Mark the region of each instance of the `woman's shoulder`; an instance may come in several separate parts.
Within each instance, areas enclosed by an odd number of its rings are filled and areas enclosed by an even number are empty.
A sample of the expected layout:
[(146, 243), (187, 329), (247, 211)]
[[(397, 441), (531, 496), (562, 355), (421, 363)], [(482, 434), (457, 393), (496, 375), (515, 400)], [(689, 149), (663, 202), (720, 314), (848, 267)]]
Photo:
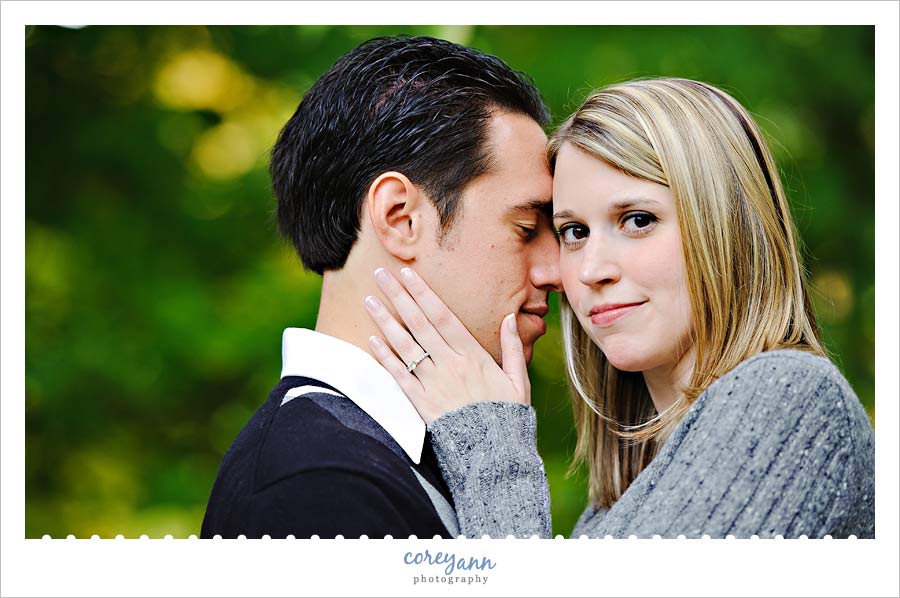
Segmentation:
[(767, 374), (779, 374), (779, 378), (783, 378), (785, 374), (793, 374), (800, 377), (810, 375), (840, 379), (844, 378), (831, 360), (819, 354), (797, 349), (779, 349), (758, 353), (744, 360), (722, 378), (726, 378), (750, 373), (754, 375)]
[(727, 394), (762, 395), (782, 404), (785, 398), (810, 396), (810, 392), (819, 391), (814, 394), (841, 395), (848, 395), (857, 400), (855, 394), (846, 379), (832, 361), (823, 356), (809, 352), (793, 349), (781, 349), (759, 353), (746, 359), (713, 383), (708, 390), (720, 392), (727, 387)]
[(832, 361), (821, 355), (793, 349), (783, 349), (759, 353), (745, 360), (732, 370), (715, 381), (707, 390), (707, 402), (710, 407), (715, 403), (726, 403), (730, 408), (751, 407), (769, 414), (770, 418), (801, 417), (806, 419), (819, 418), (831, 420), (832, 425), (845, 425), (849, 431), (871, 432), (871, 427), (862, 405), (846, 379)]

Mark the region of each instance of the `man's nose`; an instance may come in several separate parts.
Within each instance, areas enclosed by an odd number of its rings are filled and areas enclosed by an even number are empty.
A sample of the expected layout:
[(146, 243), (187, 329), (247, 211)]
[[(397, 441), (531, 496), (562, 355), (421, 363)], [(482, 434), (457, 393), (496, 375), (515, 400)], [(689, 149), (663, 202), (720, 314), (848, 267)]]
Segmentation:
[(535, 246), (535, 255), (532, 261), (531, 276), (533, 286), (551, 292), (561, 292), (562, 288), (559, 265), (559, 244), (551, 231), (549, 234), (542, 234), (538, 242)]

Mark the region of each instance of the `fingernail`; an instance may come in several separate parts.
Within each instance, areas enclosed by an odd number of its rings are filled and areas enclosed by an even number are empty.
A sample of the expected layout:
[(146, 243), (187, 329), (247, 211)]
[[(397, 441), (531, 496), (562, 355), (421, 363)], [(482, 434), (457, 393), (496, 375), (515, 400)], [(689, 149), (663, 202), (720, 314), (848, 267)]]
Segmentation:
[(508, 314), (507, 319), (508, 320), (507, 325), (511, 332), (517, 333), (517, 324), (515, 314)]
[(413, 282), (414, 278), (414, 274), (410, 268), (404, 268), (400, 270), (400, 273), (405, 282), (409, 283)]
[(378, 337), (374, 336), (370, 336), (369, 341), (372, 348), (376, 350), (380, 350), (385, 347), (384, 343)]
[(387, 283), (389, 279), (387, 272), (383, 268), (379, 268), (375, 270), (374, 276), (377, 282), (382, 283)]
[(381, 302), (377, 298), (373, 296), (367, 296), (365, 300), (365, 304), (368, 310), (372, 312), (379, 310), (382, 306)]

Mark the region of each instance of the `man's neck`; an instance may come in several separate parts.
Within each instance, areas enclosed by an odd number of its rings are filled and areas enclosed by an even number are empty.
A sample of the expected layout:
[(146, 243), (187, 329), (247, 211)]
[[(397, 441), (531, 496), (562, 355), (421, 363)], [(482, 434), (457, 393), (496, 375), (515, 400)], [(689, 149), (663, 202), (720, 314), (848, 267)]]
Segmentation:
[(320, 333), (334, 337), (354, 345), (371, 354), (368, 338), (373, 335), (381, 335), (379, 330), (369, 317), (364, 306), (365, 296), (378, 294), (372, 273), (350, 273), (346, 268), (340, 271), (328, 271), (324, 273), (323, 278), (319, 310), (315, 330)]

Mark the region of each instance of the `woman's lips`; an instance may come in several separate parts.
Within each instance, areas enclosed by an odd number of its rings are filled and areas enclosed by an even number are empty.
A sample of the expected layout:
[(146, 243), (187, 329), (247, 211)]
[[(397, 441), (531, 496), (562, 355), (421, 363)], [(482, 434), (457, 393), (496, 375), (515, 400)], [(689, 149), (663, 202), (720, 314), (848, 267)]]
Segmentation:
[(598, 308), (594, 308), (591, 312), (590, 318), (593, 325), (601, 327), (609, 326), (621, 318), (635, 311), (646, 302), (638, 302), (640, 303), (622, 304), (611, 306), (601, 306)]

